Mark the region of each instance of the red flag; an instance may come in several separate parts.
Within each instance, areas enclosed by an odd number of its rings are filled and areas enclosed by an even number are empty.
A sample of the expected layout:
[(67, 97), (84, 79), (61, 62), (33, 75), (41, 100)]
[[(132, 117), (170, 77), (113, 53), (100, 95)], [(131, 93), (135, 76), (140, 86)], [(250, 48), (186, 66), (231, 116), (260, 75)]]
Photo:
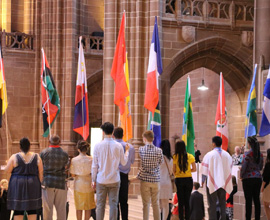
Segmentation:
[(220, 87), (218, 101), (216, 113), (215, 123), (217, 127), (216, 130), (216, 135), (222, 137), (222, 148), (223, 150), (227, 150), (228, 146), (228, 128), (227, 113), (225, 99), (224, 82), (222, 73), (220, 73)]
[(111, 76), (113, 79), (115, 83), (114, 103), (119, 106), (121, 115), (124, 113), (125, 109), (125, 98), (129, 95), (129, 91), (126, 82), (125, 74), (124, 70), (126, 59), (126, 55), (125, 34), (125, 11), (123, 14), (120, 28), (117, 42), (115, 51), (114, 56), (111, 72)]

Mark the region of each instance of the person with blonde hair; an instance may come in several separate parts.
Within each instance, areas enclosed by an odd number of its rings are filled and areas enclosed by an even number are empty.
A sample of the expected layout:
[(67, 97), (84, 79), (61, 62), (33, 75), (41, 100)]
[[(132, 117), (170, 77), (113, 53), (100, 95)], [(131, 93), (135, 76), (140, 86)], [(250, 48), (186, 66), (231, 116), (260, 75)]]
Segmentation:
[(8, 180), (6, 179), (2, 179), (0, 182), (0, 190), (1, 188), (0, 195), (0, 212), (1, 220), (10, 220), (10, 215), (11, 211), (9, 210), (7, 210), (7, 198), (8, 184)]
[(77, 144), (77, 149), (79, 153), (79, 155), (71, 160), (70, 172), (74, 178), (74, 196), (76, 211), (77, 220), (82, 220), (82, 215), (83, 209), (85, 212), (84, 219), (86, 220), (90, 219), (91, 213), (91, 209), (95, 208), (94, 190), (91, 185), (92, 181), (91, 179), (91, 175), (92, 157), (88, 156), (86, 153), (89, 147), (89, 143), (85, 142), (87, 141), (80, 140)]

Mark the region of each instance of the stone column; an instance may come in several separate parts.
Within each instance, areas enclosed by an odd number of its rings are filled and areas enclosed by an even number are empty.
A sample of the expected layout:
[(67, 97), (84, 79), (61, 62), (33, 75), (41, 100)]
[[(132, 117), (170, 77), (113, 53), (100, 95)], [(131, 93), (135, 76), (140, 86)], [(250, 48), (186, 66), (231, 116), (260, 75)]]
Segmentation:
[(267, 68), (269, 68), (268, 67), (270, 63), (270, 31), (269, 33), (270, 25), (270, 16), (265, 16), (270, 13), (270, 1), (268, 0), (256, 0), (255, 2), (254, 15), (255, 13), (254, 31), (255, 29), (254, 46), (254, 63), (260, 64), (260, 56), (263, 55), (264, 57), (264, 62)]
[(11, 0), (2, 0), (2, 8), (1, 6), (2, 10), (2, 30), (5, 30), (7, 32), (11, 32)]

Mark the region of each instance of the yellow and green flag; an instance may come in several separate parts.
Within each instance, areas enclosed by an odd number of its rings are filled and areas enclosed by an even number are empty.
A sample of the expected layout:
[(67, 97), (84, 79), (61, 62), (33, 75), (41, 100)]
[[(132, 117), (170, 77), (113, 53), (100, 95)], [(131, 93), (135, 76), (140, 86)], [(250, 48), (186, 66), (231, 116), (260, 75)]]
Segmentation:
[(193, 155), (194, 155), (194, 142), (195, 136), (193, 119), (192, 106), (191, 94), (190, 89), (190, 79), (188, 76), (187, 81), (187, 83), (185, 97), (184, 107), (183, 122), (182, 139), (185, 143), (186, 144), (187, 152)]

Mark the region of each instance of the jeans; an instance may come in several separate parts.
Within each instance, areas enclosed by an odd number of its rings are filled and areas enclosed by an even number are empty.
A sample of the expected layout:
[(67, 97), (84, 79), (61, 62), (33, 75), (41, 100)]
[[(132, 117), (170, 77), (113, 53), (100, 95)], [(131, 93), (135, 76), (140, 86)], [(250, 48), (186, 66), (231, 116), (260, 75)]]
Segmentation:
[(143, 220), (147, 220), (149, 219), (149, 215), (150, 199), (152, 203), (152, 204), (154, 220), (160, 220), (160, 213), (159, 198), (159, 194), (160, 186), (159, 182), (156, 183), (141, 181), (140, 186), (141, 195), (143, 204)]
[(209, 220), (215, 220), (218, 218), (217, 215), (217, 198), (220, 209), (220, 217), (222, 220), (226, 220), (226, 191), (222, 188), (220, 188), (211, 194), (209, 194), (209, 190), (207, 186), (207, 199), (209, 208), (208, 209), (209, 216)]
[(44, 220), (52, 220), (53, 218), (53, 205), (55, 206), (57, 214), (57, 220), (66, 220), (66, 210), (67, 194), (67, 190), (52, 188), (46, 188), (42, 190), (43, 211), (43, 216)]
[(120, 186), (120, 182), (115, 182), (117, 183), (107, 184), (101, 184), (97, 183), (96, 186), (96, 219), (99, 220), (103, 220), (104, 218), (105, 209), (107, 194), (109, 198), (110, 214), (109, 219), (112, 220), (117, 220), (118, 209), (117, 208), (118, 204), (119, 190)]
[(120, 208), (121, 210), (121, 219), (124, 220), (128, 220), (128, 189), (129, 185), (128, 174), (127, 174), (120, 172), (120, 178), (121, 180), (119, 194), (118, 212), (118, 220), (120, 219)]
[(250, 220), (251, 219), (252, 209), (252, 200), (253, 200), (255, 208), (255, 220), (259, 220), (260, 218), (261, 211), (260, 196), (260, 191), (262, 183), (262, 179), (260, 178), (248, 178), (242, 180), (243, 188), (246, 204), (246, 220)]
[(185, 214), (185, 219), (188, 220), (189, 220), (190, 216), (190, 209), (189, 204), (190, 196), (192, 191), (193, 185), (193, 181), (191, 177), (186, 177), (188, 178), (176, 178), (175, 181), (176, 187), (177, 189), (178, 205), (179, 219), (182, 220), (184, 219), (184, 212)]

